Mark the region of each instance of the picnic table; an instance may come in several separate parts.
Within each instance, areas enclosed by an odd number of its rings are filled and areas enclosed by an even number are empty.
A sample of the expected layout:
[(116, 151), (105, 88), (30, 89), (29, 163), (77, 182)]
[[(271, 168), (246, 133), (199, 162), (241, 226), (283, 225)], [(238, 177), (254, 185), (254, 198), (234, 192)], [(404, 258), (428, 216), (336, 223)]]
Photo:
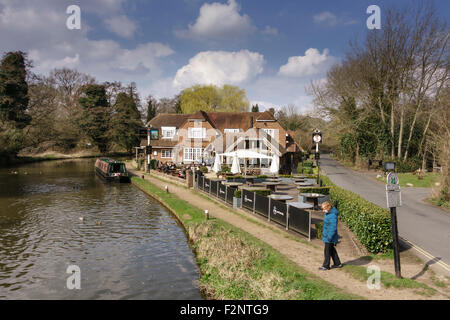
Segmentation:
[(295, 182), (296, 185), (300, 187), (305, 187), (312, 186), (315, 184), (311, 182), (306, 182), (306, 181), (304, 182)]
[(318, 209), (318, 199), (324, 197), (325, 197), (325, 195), (317, 193), (300, 193), (300, 195), (307, 199), (308, 202), (308, 199), (313, 199), (314, 209)]
[(271, 191), (276, 192), (276, 186), (281, 184), (281, 182), (264, 181), (262, 184), (266, 185)]
[(238, 187), (244, 184), (241, 182), (221, 182), (225, 185), (231, 187)]
[(255, 179), (258, 177), (254, 175), (248, 175), (243, 177), (245, 178), (243, 179), (247, 179), (245, 180), (247, 181), (251, 184), (255, 183), (254, 182), (254, 178)]
[(274, 194), (272, 194), (268, 197), (274, 200), (285, 202), (288, 200), (292, 200), (293, 198), (292, 196), (286, 195)]
[(288, 205), (291, 206), (302, 209), (313, 209), (313, 205), (308, 203), (300, 202), (289, 202)]

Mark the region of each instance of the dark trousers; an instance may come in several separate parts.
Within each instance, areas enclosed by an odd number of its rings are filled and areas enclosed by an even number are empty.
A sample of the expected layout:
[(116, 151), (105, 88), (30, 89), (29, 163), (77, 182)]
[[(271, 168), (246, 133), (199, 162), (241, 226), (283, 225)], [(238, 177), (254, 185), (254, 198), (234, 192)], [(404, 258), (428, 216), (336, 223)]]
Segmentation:
[(323, 267), (329, 268), (330, 266), (330, 255), (334, 263), (334, 265), (340, 265), (341, 263), (336, 250), (335, 245), (334, 243), (325, 243), (324, 254), (324, 258)]

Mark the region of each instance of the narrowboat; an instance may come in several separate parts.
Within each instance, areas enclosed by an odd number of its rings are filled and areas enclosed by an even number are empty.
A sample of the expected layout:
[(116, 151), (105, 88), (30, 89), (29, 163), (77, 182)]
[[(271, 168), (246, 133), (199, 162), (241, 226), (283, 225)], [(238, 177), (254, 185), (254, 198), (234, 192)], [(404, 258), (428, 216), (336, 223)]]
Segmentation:
[(130, 182), (130, 178), (125, 165), (123, 162), (108, 158), (100, 158), (96, 160), (95, 167), (95, 171), (99, 176), (108, 181), (125, 182)]

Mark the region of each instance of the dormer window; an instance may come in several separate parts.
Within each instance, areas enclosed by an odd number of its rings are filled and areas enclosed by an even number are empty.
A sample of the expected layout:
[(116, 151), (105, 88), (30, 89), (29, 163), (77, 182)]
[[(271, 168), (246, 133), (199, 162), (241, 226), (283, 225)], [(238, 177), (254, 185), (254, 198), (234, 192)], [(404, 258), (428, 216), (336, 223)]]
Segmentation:
[(162, 139), (172, 139), (175, 135), (176, 131), (176, 127), (161, 127), (161, 133)]

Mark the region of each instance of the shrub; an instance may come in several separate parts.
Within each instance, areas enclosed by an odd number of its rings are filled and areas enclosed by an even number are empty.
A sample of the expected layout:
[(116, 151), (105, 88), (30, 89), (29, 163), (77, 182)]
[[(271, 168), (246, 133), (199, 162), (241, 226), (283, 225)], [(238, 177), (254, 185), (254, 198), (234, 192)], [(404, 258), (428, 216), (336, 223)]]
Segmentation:
[(269, 177), (266, 175), (259, 175), (258, 174), (257, 179), (265, 179)]
[(268, 196), (272, 193), (271, 192), (270, 190), (256, 190), (252, 191), (259, 195), (264, 196)]
[(323, 222), (320, 222), (315, 224), (316, 228), (316, 236), (318, 239), (322, 239), (323, 227)]
[(230, 168), (226, 165), (223, 165), (222, 168), (221, 172), (223, 173), (227, 173), (230, 172)]
[(142, 165), (143, 161), (143, 159), (138, 159), (137, 162), (137, 170), (141, 170)]
[(396, 172), (401, 173), (408, 173), (416, 171), (417, 169), (421, 167), (421, 166), (420, 162), (419, 165), (416, 161), (412, 160), (402, 161), (400, 160), (395, 162), (396, 164)]
[(208, 170), (206, 166), (202, 166), (198, 169), (204, 174), (208, 172)]
[(388, 210), (375, 205), (352, 192), (339, 187), (333, 184), (327, 176), (322, 176), (323, 181), (330, 187), (329, 195), (332, 202), (338, 199), (338, 208), (340, 217), (352, 231), (369, 252), (376, 254), (382, 252), (386, 252), (392, 248), (392, 238), (390, 214)]
[(241, 198), (241, 190), (238, 189), (234, 191), (234, 197), (237, 198)]
[(279, 177), (284, 178), (292, 178), (292, 175), (290, 174), (280, 174)]
[(330, 187), (303, 187), (299, 188), (299, 193), (317, 193), (327, 195), (329, 195), (330, 191)]

